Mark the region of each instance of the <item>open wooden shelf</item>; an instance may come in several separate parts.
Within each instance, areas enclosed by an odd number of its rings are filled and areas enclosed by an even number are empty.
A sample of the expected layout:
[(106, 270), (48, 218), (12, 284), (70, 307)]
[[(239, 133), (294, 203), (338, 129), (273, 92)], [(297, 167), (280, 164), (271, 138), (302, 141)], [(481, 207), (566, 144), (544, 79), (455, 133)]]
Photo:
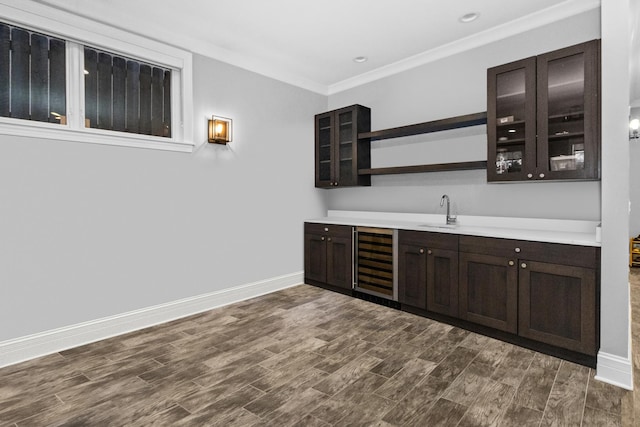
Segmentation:
[[(365, 140), (368, 139), (371, 141), (395, 138), (442, 131), (487, 124), (487, 112), (482, 112), (443, 119), (387, 129), (370, 132), (359, 133), (357, 138)], [(381, 175), (415, 173), (470, 170), (487, 169), (487, 161), (471, 161), (467, 162), (463, 162), (406, 166), (358, 169), (358, 175)]]
[(487, 161), (471, 161), (469, 162), (445, 163), (439, 164), (419, 165), (392, 167), (361, 169), (358, 172), (359, 175), (380, 175), (395, 174), (418, 173), (431, 172), (454, 171), (466, 170), (487, 169)]
[(370, 132), (358, 133), (358, 139), (369, 139), (373, 141), (429, 133), (455, 129), (473, 126), (482, 125), (487, 123), (487, 112), (479, 112), (481, 113), (470, 114), (432, 121), (398, 127)]

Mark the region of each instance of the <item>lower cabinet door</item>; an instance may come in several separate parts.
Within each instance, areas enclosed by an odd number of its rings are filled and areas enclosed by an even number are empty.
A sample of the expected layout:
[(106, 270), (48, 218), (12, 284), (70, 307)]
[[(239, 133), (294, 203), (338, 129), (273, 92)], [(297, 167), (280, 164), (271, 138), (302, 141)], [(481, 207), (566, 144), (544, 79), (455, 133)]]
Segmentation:
[(591, 355), (596, 355), (597, 318), (596, 295), (596, 271), (592, 269), (562, 265), (521, 260), (519, 266), (520, 295), (519, 300), (519, 335), (545, 343)]
[(459, 253), (459, 260), (460, 265), (459, 274), (459, 317), (466, 320), (511, 333), (517, 333), (517, 326), (518, 270), (516, 266), (516, 261), (508, 258), (482, 254), (470, 253)]
[(428, 249), (427, 254), (427, 310), (449, 316), (458, 317), (458, 252), (453, 250), (433, 249)]
[(427, 291), (427, 251), (425, 247), (411, 244), (398, 244), (398, 298), (400, 303), (419, 308), (426, 309), (427, 299), (426, 295)]
[(327, 236), (327, 264), (326, 283), (346, 289), (351, 289), (353, 280), (352, 277), (352, 240), (350, 237), (334, 236)]
[(305, 269), (304, 271), (305, 279), (309, 279), (324, 283), (327, 281), (327, 246), (326, 237), (319, 234), (305, 233), (304, 238), (304, 259)]

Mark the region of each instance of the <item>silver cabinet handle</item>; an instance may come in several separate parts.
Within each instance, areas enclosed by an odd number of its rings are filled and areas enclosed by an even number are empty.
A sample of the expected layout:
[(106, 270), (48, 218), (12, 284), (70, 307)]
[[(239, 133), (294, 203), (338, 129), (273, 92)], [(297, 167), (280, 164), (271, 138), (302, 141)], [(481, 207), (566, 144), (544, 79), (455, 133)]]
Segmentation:
[(323, 235), (321, 238), (321, 241), (324, 241), (325, 239), (325, 238)]
[(329, 230), (328, 226), (327, 228), (326, 226), (324, 229), (325, 232), (328, 232)]
[(420, 254), (424, 254), (424, 249), (422, 248), (420, 248), (419, 251)]
[(521, 266), (523, 269), (527, 268), (527, 264), (526, 263), (522, 263)]
[(332, 240), (330, 236), (327, 240), (330, 242), (332, 241)]
[(527, 173), (527, 178), (531, 179), (533, 176), (533, 174), (529, 173), (528, 175)]
[(545, 174), (544, 173), (540, 173), (539, 176), (540, 178), (544, 178), (545, 176)]
[(430, 255), (432, 254), (432, 250), (428, 250), (427, 252), (429, 256)]
[(517, 247), (514, 249), (516, 253), (520, 253), (521, 251), (522, 250), (518, 247)]
[(510, 260), (508, 263), (509, 266), (513, 266), (515, 264), (513, 260)]

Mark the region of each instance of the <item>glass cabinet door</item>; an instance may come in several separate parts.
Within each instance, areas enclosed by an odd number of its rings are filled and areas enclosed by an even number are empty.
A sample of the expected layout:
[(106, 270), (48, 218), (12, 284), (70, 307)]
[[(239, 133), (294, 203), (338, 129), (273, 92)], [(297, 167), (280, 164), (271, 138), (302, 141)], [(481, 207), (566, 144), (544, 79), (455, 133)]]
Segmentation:
[(357, 142), (357, 138), (356, 127), (354, 123), (354, 112), (352, 108), (345, 110), (340, 110), (336, 113), (337, 131), (335, 148), (336, 168), (338, 172), (336, 179), (340, 185), (353, 185), (353, 178), (357, 173), (356, 166), (354, 163), (354, 146)]
[(488, 70), (488, 90), (489, 94), (488, 111), (488, 180), (493, 181), (525, 180), (535, 166), (536, 161), (535, 153), (535, 58), (525, 59)]
[(333, 123), (333, 113), (327, 113), (316, 117), (316, 186), (329, 186), (333, 183), (332, 168), (332, 160), (334, 156), (332, 152), (333, 144), (332, 144), (334, 128)]
[(594, 75), (598, 65), (593, 59), (597, 56), (591, 48), (595, 45), (591, 42), (539, 56), (538, 64), (538, 172), (551, 179), (570, 178), (596, 178), (597, 151), (595, 141), (599, 139), (599, 130), (592, 127), (600, 121), (597, 114), (598, 88)]

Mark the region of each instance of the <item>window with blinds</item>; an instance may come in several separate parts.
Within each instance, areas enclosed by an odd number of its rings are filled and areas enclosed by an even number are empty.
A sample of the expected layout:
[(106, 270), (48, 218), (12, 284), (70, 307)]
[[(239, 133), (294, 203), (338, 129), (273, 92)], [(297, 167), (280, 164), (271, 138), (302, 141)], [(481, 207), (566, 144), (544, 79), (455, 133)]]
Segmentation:
[[(78, 17), (63, 25), (47, 16), (47, 7), (35, 4), (7, 7), (0, 1), (0, 136), (9, 135), (182, 152), (192, 152), (195, 145), (193, 141), (192, 93), (193, 87), (192, 54), (185, 50), (111, 27), (100, 27), (90, 32), (85, 30), (93, 21)], [(82, 23), (76, 27), (75, 20)]]
[(8, 117), (43, 122), (62, 123), (66, 110), (66, 51), (65, 41), (26, 30), (21, 28), (0, 23), (0, 117)]
[(92, 48), (84, 47), (85, 100), (85, 126), (93, 128), (165, 137), (171, 137), (171, 70)]

